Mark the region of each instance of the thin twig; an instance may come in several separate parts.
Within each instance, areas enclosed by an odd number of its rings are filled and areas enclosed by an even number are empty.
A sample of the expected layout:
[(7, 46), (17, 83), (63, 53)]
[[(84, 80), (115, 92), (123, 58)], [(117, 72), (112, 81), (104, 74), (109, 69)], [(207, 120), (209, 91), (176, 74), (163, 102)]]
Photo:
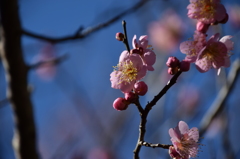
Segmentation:
[(143, 146), (155, 148), (158, 147), (158, 148), (169, 149), (170, 146), (173, 146), (171, 145), (166, 145), (157, 143), (159, 144), (156, 144), (148, 143), (144, 141), (141, 141), (139, 144)]
[(123, 19), (122, 24), (124, 32), (124, 38), (123, 42), (125, 45), (128, 52), (130, 53), (130, 49), (128, 41), (127, 32), (126, 27), (126, 23)]
[[(146, 130), (147, 117), (149, 112), (152, 108), (157, 102), (168, 90), (170, 88), (175, 84), (178, 78), (182, 72), (180, 71), (179, 71), (169, 80), (167, 84), (159, 93), (159, 94), (155, 96), (151, 102), (147, 104), (143, 112), (141, 114), (140, 112), (141, 119), (139, 127), (139, 135), (137, 143), (135, 148), (133, 152), (134, 154), (134, 159), (139, 159), (139, 153), (141, 149), (141, 147), (144, 141), (144, 138)], [(148, 143), (147, 145), (149, 146)]]
[(240, 60), (238, 59), (236, 60), (235, 60), (229, 73), (226, 84), (223, 86), (214, 102), (213, 103), (212, 105), (204, 116), (199, 127), (199, 131), (201, 136), (204, 134), (214, 118), (221, 112), (224, 106), (224, 104), (223, 104), (227, 98), (235, 83), (240, 71)]
[(140, 0), (140, 1), (135, 4), (135, 5), (119, 14), (116, 16), (107, 21), (97, 25), (93, 27), (90, 27), (86, 29), (82, 30), (82, 27), (76, 31), (73, 35), (70, 35), (62, 37), (57, 38), (55, 37), (44, 36), (36, 33), (31, 32), (25, 29), (22, 29), (22, 34), (24, 34), (24, 35), (39, 39), (51, 42), (52, 43), (56, 43), (63, 42), (69, 40), (82, 39), (86, 37), (88, 35), (106, 27), (120, 19), (124, 16), (133, 12), (134, 12), (148, 2), (150, 0)]

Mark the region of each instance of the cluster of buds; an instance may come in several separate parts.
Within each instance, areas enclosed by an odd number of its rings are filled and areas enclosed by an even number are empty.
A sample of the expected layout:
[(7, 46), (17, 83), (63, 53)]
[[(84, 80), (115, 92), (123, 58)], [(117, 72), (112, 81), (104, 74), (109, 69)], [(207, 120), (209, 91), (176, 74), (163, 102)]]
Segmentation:
[(175, 57), (169, 57), (166, 63), (166, 64), (169, 68), (168, 67), (168, 72), (170, 75), (174, 75), (175, 74), (179, 71), (185, 72), (189, 71), (190, 67), (190, 62), (186, 60), (182, 60), (181, 62)]
[[(151, 47), (151, 45), (148, 45), (148, 36), (146, 35), (141, 36), (138, 41), (136, 35), (134, 35), (132, 42), (133, 49), (128, 51), (129, 50), (124, 50), (121, 54), (119, 58), (119, 62), (117, 66), (114, 67), (114, 71), (110, 74), (111, 87), (116, 89), (120, 89), (125, 95), (125, 98), (120, 97), (115, 100), (113, 104), (113, 107), (117, 110), (123, 110), (127, 109), (128, 105), (135, 102), (139, 95), (142, 96), (146, 94), (148, 90), (148, 87), (146, 83), (140, 80), (145, 77), (145, 76), (148, 71), (152, 71), (154, 70), (153, 65), (154, 64), (156, 60), (156, 56)], [(117, 33), (116, 35), (116, 39), (120, 41), (123, 41), (126, 45), (125, 35), (121, 33)]]

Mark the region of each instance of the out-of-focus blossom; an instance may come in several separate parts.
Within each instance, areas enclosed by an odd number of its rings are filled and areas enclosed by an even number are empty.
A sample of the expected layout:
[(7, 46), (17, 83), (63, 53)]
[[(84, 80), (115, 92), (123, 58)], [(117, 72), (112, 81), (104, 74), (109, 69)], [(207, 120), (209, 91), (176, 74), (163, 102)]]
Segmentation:
[(226, 36), (219, 40), (219, 33), (213, 35), (208, 41), (206, 45), (199, 53), (198, 58), (195, 63), (197, 68), (200, 72), (205, 72), (209, 70), (211, 68), (219, 69), (221, 67), (229, 67), (230, 63), (230, 61), (229, 57), (230, 57), (229, 53), (233, 48), (233, 43), (230, 39), (233, 37), (231, 36)]
[(183, 156), (183, 157), (177, 152), (173, 146), (170, 146), (169, 149), (169, 154), (171, 158), (176, 159), (189, 159), (189, 157), (187, 156)]
[(97, 148), (92, 150), (91, 150), (87, 157), (87, 159), (110, 159), (114, 158), (110, 153), (103, 149)]
[(145, 65), (144, 66), (141, 58), (140, 55), (136, 54), (130, 54), (126, 51), (123, 51), (121, 55), (119, 60), (119, 64), (115, 67), (115, 69), (110, 75), (111, 86), (112, 88), (119, 89), (124, 93), (130, 92), (133, 88), (134, 84), (139, 80), (141, 79), (146, 75), (147, 69)]
[(202, 22), (206, 24), (216, 23), (217, 22), (221, 22), (227, 15), (225, 7), (220, 3), (220, 0), (190, 0), (190, 4), (187, 6), (188, 12), (188, 17), (193, 19), (197, 19), (197, 20)]
[[(49, 62), (49, 63), (42, 64), (42, 65), (37, 68), (36, 67), (36, 72), (38, 76), (42, 79), (46, 81), (49, 81), (53, 79), (56, 73), (56, 69), (55, 64)], [(54, 46), (52, 44), (48, 44), (44, 46), (40, 52), (34, 59), (34, 63), (43, 62), (52, 60), (56, 58), (55, 51), (56, 53)]]
[(199, 144), (198, 145), (199, 134), (198, 130), (196, 127), (189, 129), (188, 125), (183, 121), (180, 121), (177, 127), (169, 129), (169, 134), (171, 138), (172, 143), (175, 149), (180, 156), (182, 156), (182, 159), (193, 157), (196, 157), (198, 152), (198, 148)]
[(148, 87), (146, 83), (142, 81), (138, 81), (138, 82), (134, 84), (134, 92), (137, 94), (142, 96), (146, 94), (148, 90)]
[(167, 10), (159, 20), (159, 21), (154, 22), (149, 25), (148, 30), (152, 42), (155, 48), (166, 54), (172, 53), (177, 49), (179, 42), (180, 39), (184, 32), (184, 24), (181, 18), (172, 10)]
[(130, 103), (124, 98), (119, 97), (119, 98), (116, 99), (113, 103), (114, 110), (115, 109), (119, 111), (121, 111), (127, 109), (127, 108)]
[(137, 40), (137, 36), (135, 34), (132, 40), (132, 42), (133, 48), (138, 50), (138, 52), (134, 51), (136, 52), (133, 51), (133, 53), (138, 53), (141, 57), (144, 63), (147, 67), (147, 68), (149, 71), (153, 71), (155, 69), (151, 66), (155, 63), (156, 59), (156, 54), (152, 51), (151, 46), (152, 45), (148, 45), (148, 36), (146, 35), (141, 36), (139, 39), (140, 40)]
[(233, 5), (235, 6), (230, 6), (229, 9), (229, 20), (230, 22), (233, 26), (234, 27), (238, 29), (239, 27), (240, 29), (240, 6), (238, 5)]
[(180, 45), (180, 51), (185, 54), (186, 54), (186, 55), (185, 59), (189, 61), (190, 62), (195, 62), (199, 53), (206, 44), (206, 34), (200, 33), (202, 32), (195, 31), (194, 37), (193, 40), (182, 42)]

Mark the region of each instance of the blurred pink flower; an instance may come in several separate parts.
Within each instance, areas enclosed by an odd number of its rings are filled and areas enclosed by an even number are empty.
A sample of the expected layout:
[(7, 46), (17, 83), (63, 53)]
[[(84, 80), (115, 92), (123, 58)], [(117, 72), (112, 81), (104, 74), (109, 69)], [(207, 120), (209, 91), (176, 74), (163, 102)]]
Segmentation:
[(169, 154), (171, 158), (176, 159), (189, 159), (189, 156), (182, 156), (175, 150), (174, 146), (170, 146), (169, 149)]
[(189, 129), (188, 125), (183, 121), (180, 121), (177, 127), (169, 129), (169, 134), (171, 138), (172, 143), (174, 147), (178, 154), (184, 158), (197, 157), (198, 149), (199, 143), (198, 145), (199, 134), (198, 130), (196, 127)]
[(179, 41), (184, 32), (184, 24), (181, 18), (172, 10), (167, 10), (164, 14), (160, 19), (161, 20), (151, 23), (148, 29), (148, 31), (150, 35), (151, 40), (153, 44), (156, 48), (157, 49), (164, 53), (168, 53), (166, 54), (172, 53), (177, 49)]
[(148, 36), (146, 35), (141, 36), (139, 39), (140, 40), (137, 40), (137, 36), (135, 34), (132, 40), (132, 44), (133, 48), (138, 50), (138, 53), (141, 57), (144, 63), (147, 67), (147, 68), (149, 71), (153, 71), (155, 69), (151, 66), (155, 63), (156, 59), (156, 55), (152, 50), (151, 48), (150, 50), (151, 45), (148, 45)]
[(119, 89), (124, 93), (130, 92), (133, 88), (134, 84), (139, 80), (141, 79), (146, 75), (147, 69), (145, 65), (144, 66), (141, 58), (140, 55), (136, 54), (130, 54), (126, 51), (123, 51), (121, 55), (119, 60), (119, 64), (115, 67), (115, 69), (110, 75), (111, 86), (112, 88)]
[(220, 0), (190, 0), (190, 4), (187, 6), (188, 12), (188, 16), (189, 18), (196, 19), (206, 24), (216, 23), (217, 22), (221, 22), (226, 16), (227, 15), (225, 7), (220, 3)]
[(190, 62), (195, 62), (197, 58), (198, 54), (206, 44), (206, 34), (196, 31), (195, 32), (193, 40), (189, 41), (182, 42), (180, 45), (180, 51), (185, 54), (186, 54), (186, 55), (185, 59), (189, 61)]
[[(54, 64), (52, 63), (45, 63), (47, 64), (42, 64), (40, 67), (36, 68), (36, 72), (39, 77), (44, 80), (49, 81), (53, 79), (56, 73), (56, 68)], [(52, 44), (48, 44), (44, 46), (40, 52), (35, 58), (34, 56), (34, 63), (42, 62), (52, 60), (56, 58), (55, 51), (56, 53), (54, 46)]]
[(111, 153), (110, 155), (109, 152), (106, 152), (108, 151), (101, 149), (98, 148), (91, 150), (87, 157), (87, 159), (112, 159)]
[(200, 72), (205, 72), (209, 70), (211, 68), (219, 69), (221, 67), (229, 67), (230, 63), (230, 58), (229, 60), (230, 55), (229, 54), (230, 52), (233, 48), (233, 43), (230, 39), (233, 37), (231, 36), (225, 36), (221, 39), (219, 41), (219, 33), (213, 35), (208, 41), (205, 47), (200, 51), (197, 59), (195, 63), (197, 68)]
[(230, 6), (229, 9), (229, 20), (232, 25), (236, 28), (240, 28), (240, 6), (238, 5), (233, 5), (235, 6)]

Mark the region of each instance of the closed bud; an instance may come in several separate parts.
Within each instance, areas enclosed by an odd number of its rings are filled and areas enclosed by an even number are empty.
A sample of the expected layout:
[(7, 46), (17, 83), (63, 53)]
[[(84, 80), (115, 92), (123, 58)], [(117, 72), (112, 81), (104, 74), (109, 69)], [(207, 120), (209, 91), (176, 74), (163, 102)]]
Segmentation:
[(138, 98), (138, 94), (137, 96), (136, 94), (132, 92), (127, 92), (129, 93), (124, 93), (125, 97), (125, 98), (128, 102), (132, 103)]
[(196, 30), (202, 33), (206, 33), (207, 32), (210, 25), (211, 24), (206, 24), (200, 21), (198, 21), (196, 25)]
[(170, 68), (172, 67), (168, 68), (168, 74), (173, 75), (177, 73), (179, 68), (178, 67)]
[(134, 89), (135, 93), (142, 96), (146, 94), (148, 90), (148, 87), (146, 83), (142, 81), (139, 81), (134, 84)]
[(229, 17), (227, 13), (226, 12), (225, 18), (218, 23), (220, 23), (224, 24), (228, 21)]
[(117, 33), (116, 34), (116, 39), (119, 41), (123, 41), (124, 39), (124, 34), (119, 32)]
[(170, 67), (174, 68), (175, 67), (179, 66), (179, 60), (175, 57), (169, 57), (166, 63), (167, 66)]
[(127, 108), (129, 104), (129, 102), (124, 98), (119, 97), (119, 98), (116, 99), (113, 103), (114, 110), (115, 109), (119, 111), (121, 111), (127, 109)]
[(189, 71), (190, 67), (190, 62), (186, 60), (182, 60), (184, 61), (181, 61), (180, 66), (180, 71), (185, 72)]

